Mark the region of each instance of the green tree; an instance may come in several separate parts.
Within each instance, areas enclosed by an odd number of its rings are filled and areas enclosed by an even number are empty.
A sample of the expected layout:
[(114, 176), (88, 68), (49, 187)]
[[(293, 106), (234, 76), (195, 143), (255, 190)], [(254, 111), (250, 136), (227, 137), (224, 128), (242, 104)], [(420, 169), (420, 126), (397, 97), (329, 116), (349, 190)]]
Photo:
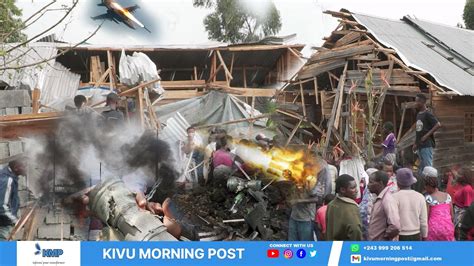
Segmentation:
[(277, 34), (282, 26), (279, 12), (271, 0), (265, 0), (265, 12), (259, 12), (251, 7), (251, 2), (243, 0), (193, 0), (194, 7), (212, 8), (213, 12), (204, 18), (204, 25), (208, 35), (209, 39), (214, 40), (233, 43), (250, 42), (258, 41), (266, 36)]
[(474, 0), (467, 0), (464, 8), (463, 17), (464, 22), (467, 29), (469, 29), (474, 30)]
[(21, 42), (26, 40), (26, 35), (21, 32), (21, 30), (23, 27), (23, 23), (21, 19), (22, 11), (15, 4), (15, 0), (0, 0), (0, 42), (8, 43), (13, 42)]

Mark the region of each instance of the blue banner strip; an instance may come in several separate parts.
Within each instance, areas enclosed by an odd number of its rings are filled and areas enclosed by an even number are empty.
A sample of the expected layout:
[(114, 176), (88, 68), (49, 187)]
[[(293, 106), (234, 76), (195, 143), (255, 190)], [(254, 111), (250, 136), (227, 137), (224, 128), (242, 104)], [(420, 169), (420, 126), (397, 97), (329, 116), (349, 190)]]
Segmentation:
[[(468, 242), (80, 242), (80, 251), (81, 265), (108, 265), (112, 266), (133, 265), (145, 266), (150, 265), (164, 265), (168, 266), (179, 265), (203, 265), (207, 266), (220, 265), (257, 265), (261, 266), (270, 265), (335, 265), (352, 265), (356, 264), (373, 265), (474, 265), (474, 242)], [(0, 266), (17, 265), (17, 256), (34, 256), (35, 250), (17, 250), (17, 242), (0, 242)], [(61, 248), (60, 242), (56, 242), (57, 248)]]

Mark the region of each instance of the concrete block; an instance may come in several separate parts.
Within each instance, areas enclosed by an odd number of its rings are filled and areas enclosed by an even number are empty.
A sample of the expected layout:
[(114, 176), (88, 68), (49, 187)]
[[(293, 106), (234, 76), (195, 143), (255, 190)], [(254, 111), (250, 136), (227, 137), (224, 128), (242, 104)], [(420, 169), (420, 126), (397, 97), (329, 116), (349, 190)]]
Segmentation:
[[(61, 222), (61, 213), (51, 212), (50, 212), (46, 215), (45, 222), (47, 225), (54, 224), (60, 224)], [(72, 220), (70, 215), (64, 214), (63, 215), (63, 223), (65, 223), (70, 224)]]
[(22, 107), (27, 107), (32, 105), (32, 103), (30, 95), (28, 91), (26, 90), (2, 90), (4, 91), (0, 91), (0, 108)]
[(22, 141), (12, 141), (10, 142), (9, 143), (9, 152), (10, 156), (13, 156), (19, 154), (23, 152), (23, 146)]
[(9, 147), (8, 142), (0, 142), (0, 159), (6, 158), (9, 157)]
[(11, 108), (6, 108), (6, 115), (17, 115), (19, 114), (19, 110), (18, 107), (13, 107)]
[(32, 107), (21, 107), (21, 114), (31, 114), (33, 110)]
[(67, 224), (65, 222), (61, 228), (61, 224), (55, 224), (51, 225), (43, 224), (39, 226), (38, 231), (38, 238), (40, 239), (55, 240), (60, 240), (61, 238), (61, 230), (63, 233), (63, 239), (69, 239), (70, 237), (70, 224)]

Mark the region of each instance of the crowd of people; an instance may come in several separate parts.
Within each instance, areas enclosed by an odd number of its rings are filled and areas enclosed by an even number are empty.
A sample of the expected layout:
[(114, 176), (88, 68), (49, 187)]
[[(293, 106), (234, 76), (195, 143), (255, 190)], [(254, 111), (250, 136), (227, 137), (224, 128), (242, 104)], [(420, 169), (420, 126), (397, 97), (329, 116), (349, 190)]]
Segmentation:
[[(334, 240), (417, 241), (421, 240), (436, 241), (474, 240), (474, 176), (468, 167), (455, 166), (441, 174), (433, 165), (434, 132), (442, 126), (437, 119), (426, 107), (426, 98), (420, 94), (416, 99), (418, 111), (416, 126), (416, 140), (413, 146), (414, 153), (418, 154), (419, 163), (407, 162), (397, 162), (396, 149), (397, 142), (393, 126), (389, 121), (383, 125), (384, 139), (380, 146), (383, 150), (382, 157), (362, 164), (366, 167), (356, 175), (347, 171), (349, 160), (356, 165), (363, 159), (353, 160), (347, 157), (338, 162), (313, 156), (314, 160), (304, 167), (317, 170), (314, 183), (294, 186), (287, 202), (289, 207), (288, 241)], [(258, 171), (250, 160), (242, 160), (247, 151), (241, 147), (255, 147), (255, 150), (268, 151), (279, 146), (279, 139), (270, 139), (259, 133), (253, 141), (245, 139), (234, 141), (224, 129), (216, 128), (209, 129), (209, 137), (206, 144), (196, 132), (196, 128), (192, 126), (187, 129), (187, 138), (180, 146), (180, 151), (195, 163), (193, 168), (201, 185), (225, 182), (230, 175), (238, 175), (244, 178)], [(26, 174), (23, 161), (13, 159), (0, 173), (0, 240), (7, 238), (13, 226), (18, 221), (18, 176)], [(106, 98), (106, 109), (100, 114), (105, 128), (112, 128), (124, 122), (124, 115), (117, 108), (119, 97), (112, 93)], [(79, 115), (87, 115), (93, 112), (85, 106), (87, 98), (78, 96), (74, 99), (76, 107), (73, 111)]]

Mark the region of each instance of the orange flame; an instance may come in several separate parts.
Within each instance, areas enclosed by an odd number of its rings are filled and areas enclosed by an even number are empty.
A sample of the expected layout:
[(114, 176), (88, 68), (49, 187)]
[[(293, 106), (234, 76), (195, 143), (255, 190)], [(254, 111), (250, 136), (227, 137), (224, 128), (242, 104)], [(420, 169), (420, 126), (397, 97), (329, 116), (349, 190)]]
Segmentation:
[[(303, 150), (294, 150), (283, 148), (277, 148), (275, 147), (267, 151), (262, 150), (255, 146), (237, 144), (237, 155), (242, 158), (245, 162), (251, 164), (253, 167), (261, 169), (264, 173), (274, 177), (294, 182), (298, 185), (303, 186), (314, 187), (317, 181), (317, 174), (321, 167), (316, 157)], [(245, 152), (239, 152), (239, 150), (245, 150)]]

